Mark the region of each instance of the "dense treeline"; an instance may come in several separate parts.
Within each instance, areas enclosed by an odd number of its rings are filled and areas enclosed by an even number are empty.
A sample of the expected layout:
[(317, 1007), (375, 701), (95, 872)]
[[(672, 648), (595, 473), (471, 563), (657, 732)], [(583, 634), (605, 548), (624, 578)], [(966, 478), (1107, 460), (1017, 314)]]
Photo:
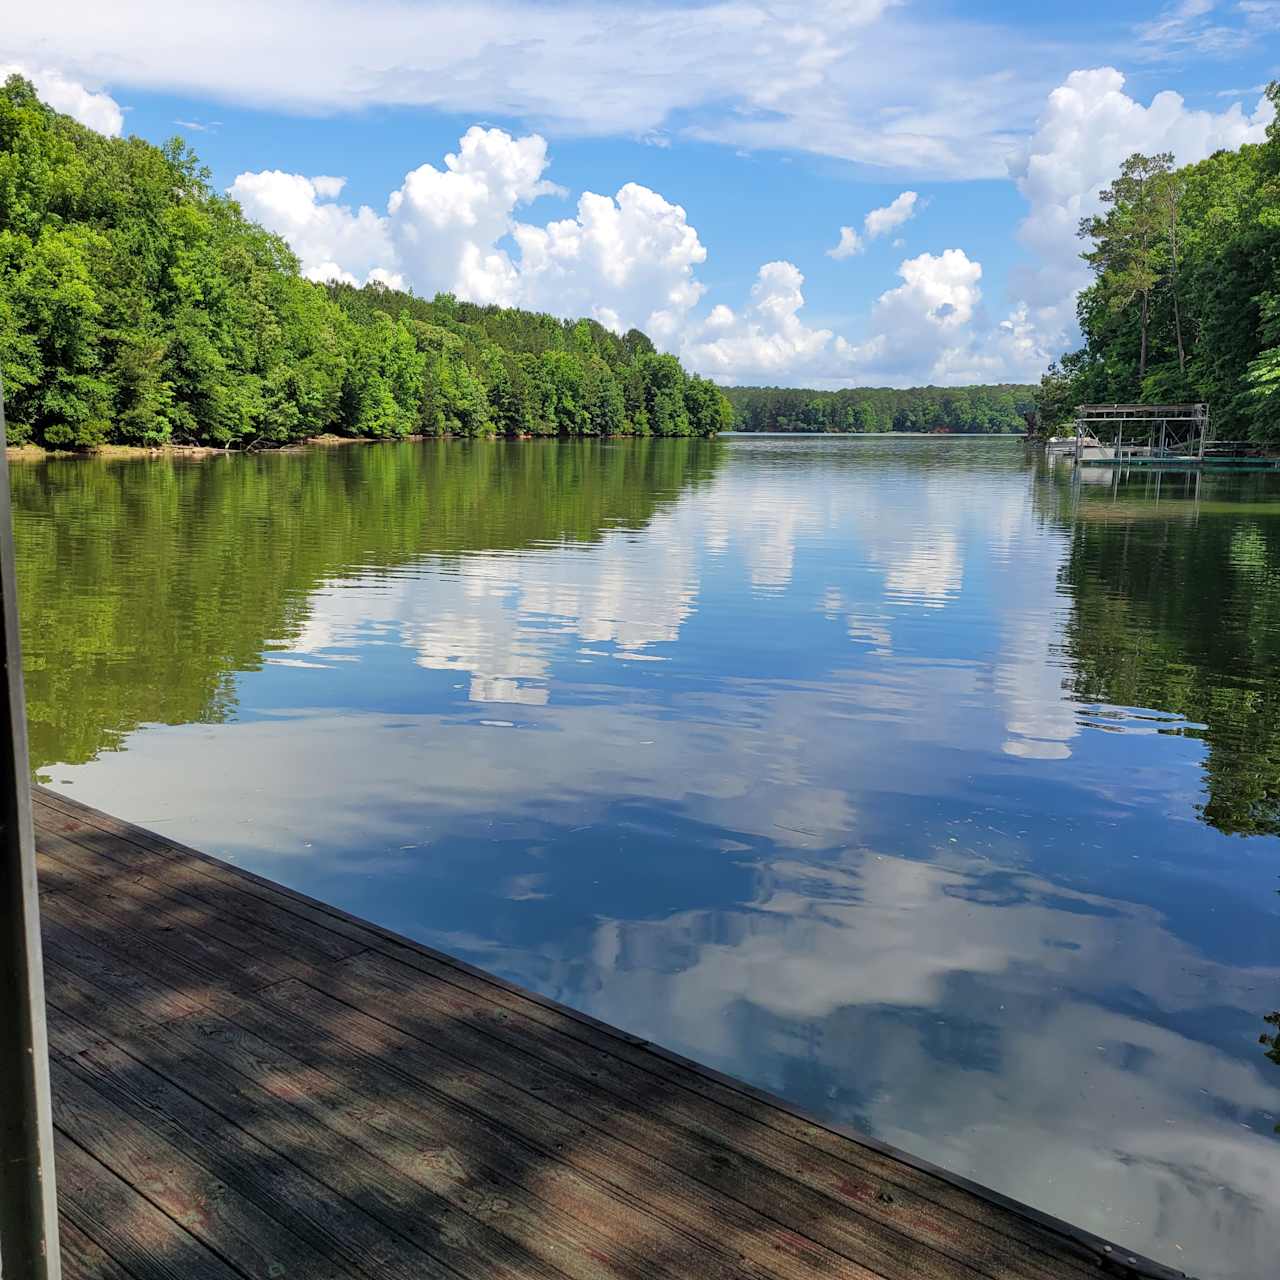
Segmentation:
[(282, 443), (324, 433), (366, 437), (424, 435), (709, 435), (729, 424), (729, 408), (712, 383), (686, 374), (674, 356), (661, 355), (638, 330), (619, 338), (590, 319), (570, 322), (519, 311), (467, 306), (445, 295), (429, 301), (371, 284), (362, 289), (317, 285), (304, 279), (286, 243), (245, 218), (236, 203), (215, 193), (195, 156), (179, 139), (159, 149), (137, 138), (106, 139), (39, 102), (29, 82), (12, 76), (0, 90), (0, 359), (11, 444), (29, 440), (49, 446), (192, 443), (239, 447)]
[(950, 388), (926, 387), (905, 389), (863, 388), (822, 391), (774, 387), (733, 387), (723, 391), (733, 409), (733, 428), (744, 431), (857, 433), (893, 431), (979, 433), (1021, 432), (1027, 429), (1024, 415), (1034, 407), (1035, 387), (1014, 384), (1000, 384)]
[[(1104, 212), (1082, 221), (1079, 231), (1096, 278), (1077, 303), (1084, 348), (1065, 356), (1044, 378), (1039, 396), (1043, 425), (1050, 429), (1066, 419), (1078, 403), (1141, 401), (1151, 403), (1208, 402), (1217, 438), (1280, 443), (1280, 122), (1272, 120), (1265, 142), (1217, 153), (1199, 163), (1175, 169), (1172, 154), (1131, 156), (1103, 196)], [(1267, 94), (1280, 106), (1280, 86), (1272, 83)]]

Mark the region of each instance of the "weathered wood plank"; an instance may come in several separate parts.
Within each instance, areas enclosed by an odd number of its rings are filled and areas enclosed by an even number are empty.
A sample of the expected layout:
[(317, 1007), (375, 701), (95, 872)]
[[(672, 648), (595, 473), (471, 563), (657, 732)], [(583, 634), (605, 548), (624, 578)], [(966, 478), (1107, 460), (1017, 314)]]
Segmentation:
[[(340, 1078), (327, 1075), (225, 1019), (206, 1014), (132, 1037), (125, 1047), (177, 1082), (196, 1077), (205, 1100), (393, 1227), (433, 1249), (462, 1275), (484, 1266), (484, 1250), (473, 1249), (469, 1239), (479, 1230), (494, 1230), (578, 1280), (698, 1275), (710, 1280), (737, 1275), (620, 1201), (538, 1162), (531, 1191), (515, 1176), (537, 1154), (510, 1140), (495, 1142), (492, 1127), (479, 1127), (458, 1109), (438, 1107), (421, 1089), (400, 1088), (400, 1108), (394, 1112), (370, 1092), (367, 1070), (350, 1056), (341, 1065)], [(677, 1253), (680, 1260), (676, 1271), (663, 1266), (661, 1260)]]
[(340, 1265), (281, 1224), (270, 1211), (164, 1138), (138, 1116), (148, 1114), (147, 1104), (131, 1100), (126, 1089), (108, 1086), (105, 1094), (96, 1086), (102, 1081), (81, 1066), (78, 1059), (54, 1059), (51, 1063), (57, 1127), (180, 1226), (247, 1276), (267, 1278), (291, 1275), (307, 1276), (309, 1280), (345, 1280), (356, 1272), (351, 1267)]
[(82, 975), (94, 985), (101, 987), (137, 1008), (141, 1016), (149, 1021), (161, 1021), (195, 1012), (203, 1006), (188, 990), (165, 984), (152, 973), (138, 967), (121, 956), (86, 939), (62, 923), (67, 917), (54, 901), (42, 900), (42, 929), (50, 956), (50, 962), (74, 974)]
[(55, 1155), (61, 1223), (92, 1241), (100, 1251), (125, 1268), (132, 1280), (245, 1280), (245, 1273), (235, 1269), (199, 1242), (172, 1217), (136, 1191), (110, 1169), (59, 1130), (55, 1131)]
[[(583, 1143), (583, 1125), (527, 1095), (492, 1081), (441, 1054), (423, 1054), (418, 1043), (380, 1022), (333, 1002), (316, 1021), (300, 1016), (288, 1003), (241, 1003), (229, 1010), (239, 1028), (309, 1065), (329, 1083), (353, 1076), (366, 1102), (361, 1117), (381, 1153), (392, 1134), (433, 1153), (428, 1175), (445, 1179), (486, 1175), (497, 1163), (511, 1180), (590, 1227), (606, 1230), (628, 1242), (655, 1238), (663, 1243), (648, 1256), (658, 1274), (665, 1258), (696, 1260), (699, 1266), (674, 1272), (718, 1276), (727, 1259), (731, 1272), (746, 1255), (780, 1276), (835, 1273), (871, 1277), (865, 1268), (841, 1271), (844, 1260), (778, 1230), (768, 1221), (708, 1202), (687, 1178), (613, 1140)], [(207, 1027), (203, 1017), (174, 1024), (177, 1029)]]
[(37, 787), (32, 794), (39, 824), (92, 851), (147, 869), (153, 876), (214, 904), (226, 903), (227, 914), (263, 921), (269, 927), (320, 948), (327, 958), (343, 958), (379, 941), (382, 935), (374, 928), (254, 874), (121, 821)]
[(42, 832), (37, 857), (41, 890), (93, 904), (131, 927), (146, 926), (184, 934), (197, 932), (239, 952), (236, 966), (263, 978), (263, 984), (291, 976), (303, 976), (315, 970), (316, 957), (297, 957), (282, 948), (279, 933), (265, 934), (245, 927), (245, 923), (210, 911), (206, 904), (185, 898), (135, 872), (127, 871), (53, 834)]
[(61, 1220), (59, 1226), (62, 1273), (64, 1280), (135, 1280), (137, 1279), (64, 1215)]
[[(72, 1057), (107, 1034), (129, 1034), (145, 1023), (130, 1007), (121, 1005), (99, 988), (94, 988), (91, 993), (84, 984), (53, 961), (45, 958), (45, 979), (47, 1010), (46, 1022), (51, 1056)], [(92, 1028), (82, 1022), (74, 1020), (78, 1016), (90, 1020)], [(70, 1008), (59, 1008), (60, 1001)]]
[[(539, 1169), (563, 1163), (626, 1195), (656, 1217), (707, 1244), (716, 1242), (734, 1258), (782, 1275), (897, 1275), (869, 1255), (853, 1259), (814, 1240), (796, 1225), (728, 1197), (714, 1194), (679, 1162), (643, 1150), (551, 1100), (562, 1081), (530, 1062), (513, 1085), (476, 1062), (451, 1055), (444, 1045), (427, 1044), (381, 1020), (294, 980), (260, 994), (263, 1008), (236, 1008), (236, 1022), (253, 1021), (256, 1033), (323, 1068), (337, 1070), (354, 1055), (362, 1053), (361, 1088), (411, 1126), (416, 1100), (437, 1092), (449, 1106), (497, 1124), (540, 1153)], [(715, 1153), (724, 1167), (736, 1164), (732, 1151)], [(930, 1275), (928, 1260), (921, 1256), (919, 1276)], [(416, 1089), (405, 1099), (404, 1079)], [(336, 1062), (330, 1057), (330, 1044), (339, 1056)]]
[[(311, 1125), (289, 1153), (281, 1150), (306, 1116), (292, 1108), (277, 1105), (269, 1117), (251, 1116), (275, 1143), (262, 1141), (244, 1124), (245, 1108), (233, 1097), (229, 1106), (216, 1108), (208, 1064), (188, 1061), (177, 1083), (151, 1065), (159, 1030), (153, 1028), (145, 1061), (104, 1040), (83, 1049), (74, 1060), (87, 1080), (135, 1121), (143, 1122), (256, 1203), (270, 1206), (271, 1215), (323, 1255), (341, 1261), (352, 1270), (407, 1280), (431, 1280), (451, 1273), (402, 1233), (370, 1214), (362, 1203), (362, 1178), (381, 1179), (386, 1171), (373, 1161), (351, 1162), (352, 1150), (329, 1151), (338, 1159), (326, 1172), (345, 1186), (335, 1189), (303, 1168), (294, 1157), (323, 1162), (325, 1130)], [(463, 1221), (438, 1223), (432, 1236), (453, 1236), (452, 1252), (472, 1265), (468, 1274), (487, 1277), (506, 1268), (516, 1274), (559, 1280), (560, 1274), (529, 1265), (509, 1248), (486, 1249), (479, 1233)], [(408, 1199), (403, 1208), (425, 1219), (430, 1207), (421, 1195)]]
[[(120, 1044), (138, 1063), (130, 1072), (148, 1080), (152, 1072), (194, 1094), (218, 1113), (325, 1182), (365, 1212), (380, 1204), (382, 1223), (424, 1247), (434, 1247), (453, 1267), (449, 1272), (424, 1257), (421, 1276), (454, 1275), (484, 1280), (496, 1273), (549, 1278), (553, 1273), (519, 1253), (557, 1265), (555, 1273), (591, 1280), (697, 1274), (711, 1280), (738, 1274), (706, 1260), (691, 1243), (643, 1237), (617, 1230), (628, 1218), (628, 1206), (615, 1202), (596, 1206), (595, 1221), (615, 1238), (585, 1230), (555, 1202), (565, 1180), (549, 1169), (541, 1179), (550, 1199), (540, 1202), (502, 1174), (461, 1178), (464, 1164), (479, 1165), (476, 1154), (487, 1135), (468, 1131), (455, 1115), (425, 1106), (422, 1091), (404, 1099), (406, 1115), (378, 1120), (379, 1104), (370, 1098), (358, 1058), (334, 1059), (354, 1077), (358, 1094), (249, 1036), (231, 1024), (202, 1013), (199, 1032), (183, 1037), (184, 1021), (147, 1028), (132, 1010), (85, 981), (56, 971), (49, 986), (51, 1040), (57, 1050), (90, 1064)], [(160, 1125), (173, 1143), (190, 1151), (187, 1137), (169, 1125), (197, 1115), (197, 1137), (207, 1138), (214, 1119), (179, 1094), (166, 1097), (153, 1086), (138, 1091), (134, 1114)], [(110, 1043), (59, 1008), (69, 994), (78, 999), (78, 1017), (100, 1021), (105, 1013), (111, 1025)], [(231, 1050), (250, 1074), (238, 1075), (206, 1051), (210, 1046)], [(692, 1264), (669, 1272), (658, 1260), (673, 1255)], [(363, 1140), (379, 1157), (374, 1159), (337, 1130)], [(264, 1162), (248, 1154), (245, 1162), (259, 1178)], [(503, 1146), (495, 1158), (514, 1162), (520, 1153)], [(279, 1203), (279, 1196), (265, 1188), (258, 1202)], [(516, 1243), (493, 1238), (490, 1221)], [(428, 1190), (452, 1192), (453, 1206)], [(335, 1127), (332, 1133), (311, 1119), (318, 1115)], [(117, 1058), (113, 1076), (126, 1071)], [(100, 1085), (110, 1095), (110, 1074)]]
[[(1096, 1273), (1097, 1251), (1007, 1208), (991, 1199), (926, 1170), (864, 1137), (854, 1139), (784, 1108), (759, 1091), (592, 1019), (429, 949), (400, 941), (352, 959), (379, 969), (382, 955), (477, 998), (472, 1011), (503, 1026), (517, 1026), (527, 1017), (581, 1045), (621, 1060), (656, 1078), (663, 1097), (674, 1088), (724, 1108), (731, 1115), (711, 1121), (716, 1128), (738, 1128), (745, 1121), (781, 1136), (780, 1151), (790, 1153), (785, 1171), (818, 1189), (840, 1194), (840, 1186), (857, 1177), (877, 1179), (902, 1192), (904, 1204), (911, 1196), (1008, 1238), (1033, 1270), (1046, 1265), (1058, 1276), (1066, 1265), (1082, 1276)], [(491, 1004), (511, 1017), (492, 1012)]]
[(737, 1202), (795, 1230), (846, 1258), (860, 1260), (886, 1276), (1029, 1274), (979, 1228), (922, 1212), (917, 1201), (849, 1171), (839, 1202), (760, 1161), (752, 1147), (749, 1121), (729, 1128), (706, 1123), (680, 1091), (653, 1088), (654, 1076), (617, 1070), (608, 1055), (589, 1052), (531, 1020), (511, 1017), (450, 996), (447, 988), (370, 952), (333, 971), (327, 990), (336, 997), (477, 1068), (519, 1087), (537, 1073), (539, 1098), (591, 1126), (692, 1175), (706, 1190)]
[(288, 899), (278, 894), (278, 901), (261, 887), (257, 879), (226, 864), (174, 848), (155, 835), (143, 843), (141, 836), (127, 837), (86, 822), (83, 818), (51, 807), (36, 796), (37, 830), (46, 830), (93, 854), (143, 875), (228, 918), (241, 920), (309, 953), (316, 961), (340, 959), (364, 949), (368, 942), (354, 931), (330, 927), (322, 913), (306, 914), (285, 908)]
[(293, 975), (280, 967), (258, 959), (217, 939), (206, 930), (212, 916), (193, 914), (182, 924), (169, 917), (120, 906), (118, 900), (98, 886), (72, 893), (53, 876), (53, 891), (44, 897), (49, 915), (88, 941), (142, 967), (163, 964), (166, 973), (183, 972), (211, 987), (245, 991), (273, 984)]

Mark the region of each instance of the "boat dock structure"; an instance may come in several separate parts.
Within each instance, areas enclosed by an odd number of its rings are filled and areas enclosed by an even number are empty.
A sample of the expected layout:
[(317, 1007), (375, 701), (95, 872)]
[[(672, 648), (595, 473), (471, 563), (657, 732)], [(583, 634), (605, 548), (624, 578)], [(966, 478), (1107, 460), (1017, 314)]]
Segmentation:
[(1157, 405), (1116, 403), (1080, 405), (1076, 411), (1073, 434), (1048, 439), (1046, 446), (1050, 458), (1067, 460), (1078, 466), (1097, 466), (1193, 470), (1214, 469), (1280, 470), (1280, 458), (1272, 457), (1253, 442), (1216, 440), (1212, 436), (1208, 404)]
[(889, 1280), (1088, 1280), (1100, 1276), (1172, 1278), (1180, 1274), (883, 1145), (805, 1115), (773, 1097), (358, 918), (41, 787), (33, 791), (63, 1276), (81, 1280), (738, 1280), (742, 1278)]

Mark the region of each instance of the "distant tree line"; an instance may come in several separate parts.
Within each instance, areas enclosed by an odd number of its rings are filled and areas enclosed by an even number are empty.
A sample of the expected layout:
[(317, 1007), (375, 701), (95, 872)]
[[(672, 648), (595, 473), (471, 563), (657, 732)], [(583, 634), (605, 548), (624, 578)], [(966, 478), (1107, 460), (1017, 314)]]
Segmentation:
[(821, 391), (776, 387), (733, 387), (723, 389), (733, 411), (733, 428), (742, 431), (848, 433), (901, 431), (908, 432), (1009, 433), (1026, 431), (1025, 415), (1034, 407), (1036, 388), (1012, 383), (951, 388), (923, 387), (905, 389), (861, 388)]
[[(1172, 154), (1131, 155), (1102, 196), (1103, 212), (1082, 220), (1079, 230), (1095, 280), (1079, 297), (1078, 313), (1085, 346), (1067, 355), (1045, 375), (1038, 396), (1043, 424), (1047, 430), (1068, 419), (1077, 404), (1113, 402), (1178, 403), (1208, 402), (1216, 437), (1280, 444), (1280, 140), (1280, 122), (1273, 119), (1264, 142), (1217, 153), (1196, 164), (1175, 168)], [(1280, 106), (1280, 84), (1267, 89), (1273, 105)]]
[(592, 320), (566, 321), (518, 310), (468, 306), (446, 295), (430, 301), (379, 286), (323, 286), (305, 280), (285, 241), (244, 218), (238, 204), (212, 191), (208, 173), (180, 139), (159, 149), (137, 138), (107, 139), (41, 103), (29, 82), (14, 75), (0, 89), (0, 361), (11, 444), (32, 441), (51, 447), (183, 443), (241, 447), (276, 445), (327, 432), (362, 437), (424, 435), (710, 435), (729, 424), (729, 407), (713, 383), (691, 376), (635, 329), (620, 338)]

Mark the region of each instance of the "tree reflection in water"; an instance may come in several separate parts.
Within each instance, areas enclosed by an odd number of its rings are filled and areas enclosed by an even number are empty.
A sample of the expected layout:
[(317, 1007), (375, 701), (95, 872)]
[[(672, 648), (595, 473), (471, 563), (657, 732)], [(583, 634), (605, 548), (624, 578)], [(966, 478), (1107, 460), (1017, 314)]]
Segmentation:
[(1280, 634), (1280, 499), (1271, 475), (1139, 475), (1109, 482), (1109, 473), (1082, 471), (1079, 484), (1066, 467), (1058, 467), (1038, 492), (1053, 518), (1069, 526), (1070, 546), (1060, 572), (1060, 587), (1073, 603), (1063, 642), (1072, 667), (1071, 690), (1081, 702), (1158, 711), (1181, 719), (1156, 730), (1200, 739), (1205, 742), (1203, 820), (1219, 831), (1235, 835), (1280, 835)]

